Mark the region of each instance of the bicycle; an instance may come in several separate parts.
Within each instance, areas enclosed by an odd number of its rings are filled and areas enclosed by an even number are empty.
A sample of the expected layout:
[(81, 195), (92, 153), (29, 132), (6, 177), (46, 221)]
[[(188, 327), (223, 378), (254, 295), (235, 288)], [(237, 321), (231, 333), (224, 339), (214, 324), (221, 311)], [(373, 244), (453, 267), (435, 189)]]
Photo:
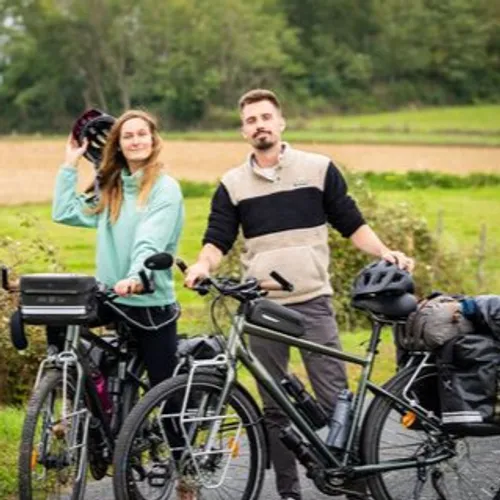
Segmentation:
[[(63, 348), (60, 352), (53, 346), (49, 346), (47, 355), (40, 363), (24, 421), (18, 462), (19, 482), (19, 495), (21, 499), (44, 498), (70, 498), (76, 500), (84, 498), (88, 467), (95, 480), (104, 478), (112, 461), (115, 439), (125, 418), (139, 397), (141, 391), (145, 392), (149, 389), (144, 364), (140, 357), (125, 313), (123, 319), (115, 322), (116, 329), (100, 337), (88, 328), (96, 319), (97, 303), (106, 304), (119, 311), (119, 307), (112, 303), (118, 296), (91, 276), (68, 274), (38, 274), (21, 276), (19, 286), (10, 285), (7, 268), (2, 268), (2, 287), (8, 291), (20, 293), (21, 299), (14, 344), (18, 347), (27, 347), (23, 324), (56, 325), (65, 329)], [(168, 254), (160, 253), (146, 259), (144, 266), (155, 271), (169, 268), (173, 262)], [(142, 293), (153, 293), (155, 283), (141, 270)]]
[[(269, 465), (266, 430), (261, 412), (252, 396), (237, 380), (236, 363), (240, 362), (258, 383), (263, 386), (288, 416), (292, 424), (280, 432), (284, 443), (293, 451), (319, 491), (332, 496), (350, 493), (351, 497), (367, 498), (348, 487), (357, 479), (365, 480), (375, 500), (442, 499), (500, 499), (500, 476), (497, 471), (498, 462), (491, 458), (490, 450), (500, 457), (500, 428), (492, 429), (488, 438), (455, 435), (444, 431), (438, 409), (432, 402), (437, 399), (437, 371), (431, 352), (409, 352), (406, 365), (381, 387), (370, 380), (382, 328), (386, 326), (400, 327), (416, 306), (416, 299), (410, 292), (399, 296), (377, 295), (353, 300), (352, 305), (369, 315), (372, 326), (366, 356), (362, 357), (301, 339), (302, 328), (299, 315), (264, 298), (266, 293), (253, 278), (242, 283), (223, 279), (208, 278), (195, 287), (200, 294), (213, 293), (215, 302), (230, 296), (240, 304), (233, 317), (227, 338), (223, 340), (223, 352), (208, 361), (191, 360), (189, 373), (179, 375), (155, 387), (136, 405), (126, 420), (117, 440), (114, 463), (114, 491), (119, 500), (135, 498), (140, 485), (134, 472), (134, 464), (140, 455), (154, 448), (156, 462), (152, 466), (176, 471), (176, 476), (171, 474), (162, 482), (185, 476), (192, 477), (204, 499), (210, 497), (252, 500), (259, 498), (265, 470)], [(362, 370), (339, 444), (328, 446), (320, 435), (328, 420), (321, 412), (307, 405), (272, 378), (247, 346), (243, 333), (262, 337), (358, 365)], [(138, 451), (138, 438), (145, 428), (149, 429), (151, 440), (149, 444), (142, 439)], [(285, 289), (291, 289), (291, 284), (274, 272), (273, 278)], [(368, 390), (374, 396), (366, 408)]]

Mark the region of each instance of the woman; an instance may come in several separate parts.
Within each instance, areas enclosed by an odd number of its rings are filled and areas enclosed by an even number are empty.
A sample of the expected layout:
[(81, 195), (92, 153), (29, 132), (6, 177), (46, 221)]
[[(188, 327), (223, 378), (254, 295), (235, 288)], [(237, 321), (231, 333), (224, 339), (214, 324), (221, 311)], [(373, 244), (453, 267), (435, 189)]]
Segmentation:
[(120, 296), (115, 302), (132, 321), (134, 335), (137, 339), (140, 353), (144, 360), (151, 385), (155, 385), (171, 375), (175, 367), (177, 339), (176, 324), (178, 309), (175, 298), (171, 270), (154, 273), (155, 290), (153, 294), (135, 295), (141, 288), (138, 272), (142, 269), (144, 260), (152, 254), (163, 251), (175, 254), (183, 222), (183, 199), (178, 183), (164, 172), (159, 157), (162, 145), (155, 120), (146, 112), (131, 109), (117, 119), (108, 135), (98, 173), (99, 199), (89, 205), (89, 197), (76, 193), (78, 173), (77, 166), (88, 145), (86, 140), (80, 147), (71, 135), (67, 141), (65, 159), (57, 177), (53, 202), (52, 215), (54, 221), (74, 226), (93, 227), (97, 229), (97, 249), (96, 256), (97, 278), (115, 291)]

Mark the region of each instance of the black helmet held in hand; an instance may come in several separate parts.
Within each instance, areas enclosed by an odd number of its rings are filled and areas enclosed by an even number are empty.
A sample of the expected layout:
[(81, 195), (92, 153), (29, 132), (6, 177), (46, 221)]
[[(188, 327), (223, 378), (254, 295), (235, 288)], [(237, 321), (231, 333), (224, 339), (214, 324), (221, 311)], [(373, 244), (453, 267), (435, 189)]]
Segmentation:
[(90, 109), (81, 115), (76, 121), (71, 132), (79, 145), (82, 145), (84, 139), (88, 139), (88, 146), (83, 156), (93, 163), (97, 167), (101, 161), (103, 149), (110, 131), (116, 120), (113, 116), (107, 114), (97, 109)]
[(414, 282), (410, 273), (385, 260), (382, 260), (372, 263), (364, 267), (360, 272), (355, 279), (351, 295), (353, 299), (358, 299), (378, 295), (402, 295), (406, 293), (414, 293)]

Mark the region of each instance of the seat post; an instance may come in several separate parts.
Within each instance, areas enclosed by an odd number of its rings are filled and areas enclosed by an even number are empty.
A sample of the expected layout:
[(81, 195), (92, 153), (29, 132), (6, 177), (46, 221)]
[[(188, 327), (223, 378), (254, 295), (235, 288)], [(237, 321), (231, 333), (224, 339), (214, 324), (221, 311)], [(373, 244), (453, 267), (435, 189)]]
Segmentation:
[(370, 320), (372, 325), (372, 333), (370, 338), (370, 342), (368, 348), (368, 352), (375, 354), (378, 345), (380, 341), (380, 336), (382, 328), (386, 325), (376, 317), (371, 316)]

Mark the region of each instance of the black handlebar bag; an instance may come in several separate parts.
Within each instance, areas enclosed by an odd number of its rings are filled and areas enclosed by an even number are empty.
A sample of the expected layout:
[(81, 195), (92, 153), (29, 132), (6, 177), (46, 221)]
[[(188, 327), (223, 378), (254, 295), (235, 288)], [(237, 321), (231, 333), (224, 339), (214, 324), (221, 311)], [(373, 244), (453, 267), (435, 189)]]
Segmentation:
[(466, 435), (489, 435), (500, 434), (500, 343), (487, 334), (477, 333), (455, 336), (443, 345), (436, 353), (439, 377), (439, 389), (441, 408), (441, 416), (444, 427), (451, 432)]
[(98, 315), (98, 302), (96, 294), (98, 287), (95, 277), (70, 273), (66, 274), (33, 274), (20, 276), (20, 303), (19, 308), (23, 321), (28, 324), (56, 325), (61, 326), (73, 324), (88, 324), (97, 321)]

